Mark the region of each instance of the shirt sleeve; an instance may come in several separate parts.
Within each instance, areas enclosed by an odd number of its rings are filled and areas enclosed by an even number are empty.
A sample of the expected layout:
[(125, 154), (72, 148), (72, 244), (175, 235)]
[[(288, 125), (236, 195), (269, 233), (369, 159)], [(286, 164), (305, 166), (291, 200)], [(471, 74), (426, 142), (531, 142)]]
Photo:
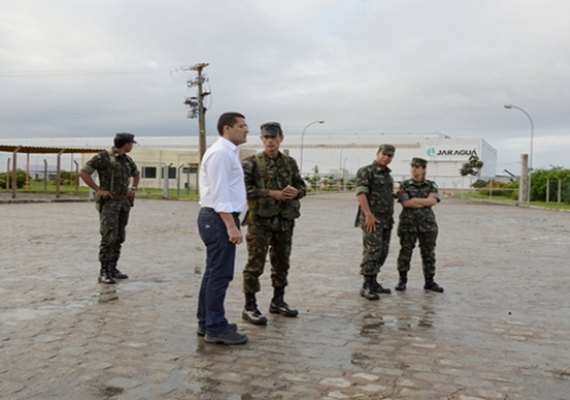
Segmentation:
[(433, 193), (434, 194), (436, 199), (438, 203), (441, 202), (441, 196), (440, 196), (437, 184), (435, 182), (431, 182), (431, 193)]
[(269, 190), (258, 187), (256, 176), (257, 163), (256, 160), (257, 156), (255, 155), (242, 160), (242, 165), (244, 176), (246, 190), (246, 194), (248, 199), (254, 199), (268, 196)]
[(297, 199), (303, 198), (306, 194), (306, 185), (300, 173), (298, 166), (296, 162), (293, 158), (290, 158), (291, 167), (292, 175), (292, 186), (296, 188), (298, 192)]
[(366, 167), (361, 167), (357, 172), (355, 183), (356, 189), (355, 187), (356, 194), (357, 196), (362, 193), (369, 193), (369, 183), (368, 168)]
[(133, 172), (132, 170), (131, 175), (133, 177), (136, 177), (140, 175), (140, 169), (139, 171), (137, 164), (129, 156), (131, 164), (133, 168)]
[(99, 153), (94, 156), (86, 163), (82, 169), (82, 171), (88, 173), (90, 176), (94, 172), (99, 170), (102, 169), (103, 165), (103, 159), (101, 154)]

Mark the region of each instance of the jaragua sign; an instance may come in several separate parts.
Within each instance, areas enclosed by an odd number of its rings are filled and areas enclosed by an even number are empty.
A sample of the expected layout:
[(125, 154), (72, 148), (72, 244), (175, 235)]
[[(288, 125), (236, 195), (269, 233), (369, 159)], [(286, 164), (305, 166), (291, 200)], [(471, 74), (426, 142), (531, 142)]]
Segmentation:
[(433, 159), (461, 160), (467, 161), (470, 156), (474, 155), (478, 157), (477, 148), (470, 149), (462, 148), (443, 148), (439, 149), (435, 147), (429, 147), (426, 152), (429, 157)]

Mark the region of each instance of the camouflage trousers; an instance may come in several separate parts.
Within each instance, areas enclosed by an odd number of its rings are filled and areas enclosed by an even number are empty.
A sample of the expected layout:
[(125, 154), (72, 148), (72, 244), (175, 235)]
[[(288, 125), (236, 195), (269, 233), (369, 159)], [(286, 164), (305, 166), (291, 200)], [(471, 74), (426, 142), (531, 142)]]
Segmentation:
[(267, 229), (255, 223), (249, 224), (246, 237), (248, 256), (248, 260), (243, 272), (243, 289), (244, 293), (256, 293), (260, 291), (260, 286), (259, 277), (263, 274), (268, 250), (270, 258), (272, 286), (276, 288), (283, 288), (287, 286), (287, 277), (290, 266), (290, 258), (294, 225), (294, 221), (290, 220), (281, 220), (281, 230)]
[(375, 231), (369, 233), (362, 227), (363, 237), (363, 246), (362, 259), (360, 267), (361, 273), (363, 275), (377, 275), (384, 263), (387, 257), (389, 249), (392, 226), (385, 227), (378, 225)]
[(105, 262), (118, 260), (120, 256), (121, 247), (126, 238), (126, 227), (128, 223), (130, 207), (127, 200), (105, 200), (101, 205), (99, 214), (100, 218), (100, 230), (101, 238), (99, 254), (99, 261)]
[(399, 229), (398, 234), (400, 238), (400, 244), (401, 246), (397, 262), (398, 264), (398, 271), (405, 272), (409, 271), (413, 251), (417, 242), (419, 242), (420, 252), (422, 261), (424, 276), (431, 275), (432, 277), (435, 273), (435, 265), (436, 263), (435, 250), (438, 231), (419, 232), (418, 230), (413, 228), (408, 230)]

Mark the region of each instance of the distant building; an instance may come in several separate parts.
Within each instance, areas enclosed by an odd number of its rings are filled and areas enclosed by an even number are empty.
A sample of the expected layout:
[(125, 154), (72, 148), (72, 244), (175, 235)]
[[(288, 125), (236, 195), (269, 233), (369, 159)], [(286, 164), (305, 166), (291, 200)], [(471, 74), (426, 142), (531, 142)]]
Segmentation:
[[(390, 166), (396, 181), (400, 181), (410, 176), (410, 162), (413, 157), (428, 159), (428, 179), (434, 179), (441, 189), (469, 189), (474, 177), (461, 177), (459, 170), (471, 155), (477, 155), (484, 163), (480, 178), (486, 180), (494, 178), (496, 173), (497, 159), (497, 151), (483, 139), (452, 138), (443, 134), (363, 135), (316, 135), (306, 134), (303, 138), (299, 135), (288, 135), (285, 131), (285, 138), (281, 148), (293, 157), (302, 168), (303, 175), (311, 174), (316, 166), (321, 176), (330, 175), (338, 177), (353, 177), (359, 167), (373, 162), (379, 145), (383, 143), (393, 144), (396, 148), (395, 158)], [(165, 183), (164, 179), (167, 174), (169, 187), (196, 188), (198, 161), (198, 138), (194, 136), (165, 136), (161, 137), (137, 136), (138, 145), (134, 148), (131, 154), (141, 170), (141, 186), (151, 188), (163, 188)], [(8, 139), (12, 142), (29, 142), (39, 146), (46, 144), (71, 147), (92, 146), (112, 147), (112, 136), (107, 138)], [(261, 140), (253, 130), (249, 135), (248, 142), (240, 147), (241, 158), (262, 150)], [(209, 135), (206, 139), (208, 147), (217, 139), (218, 135)], [(82, 166), (92, 155), (78, 155)]]
[[(476, 155), (484, 164), (479, 178), (486, 180), (494, 178), (497, 164), (497, 151), (483, 139), (457, 139), (440, 134), (412, 135), (391, 135), (380, 134), (376, 135), (306, 135), (303, 139), (303, 159), (301, 163), (301, 135), (286, 135), (282, 147), (290, 153), (302, 167), (304, 175), (311, 173), (317, 165), (320, 175), (353, 176), (360, 167), (373, 161), (379, 145), (385, 143), (393, 144), (396, 148), (396, 153), (393, 161), (390, 165), (395, 180), (400, 181), (410, 176), (410, 162), (412, 158), (419, 157), (428, 160), (428, 179), (434, 180), (442, 189), (456, 189), (469, 188), (474, 178), (460, 176), (460, 170), (472, 154)], [(256, 139), (250, 139), (247, 144), (241, 146), (244, 151), (262, 147), (254, 145)]]

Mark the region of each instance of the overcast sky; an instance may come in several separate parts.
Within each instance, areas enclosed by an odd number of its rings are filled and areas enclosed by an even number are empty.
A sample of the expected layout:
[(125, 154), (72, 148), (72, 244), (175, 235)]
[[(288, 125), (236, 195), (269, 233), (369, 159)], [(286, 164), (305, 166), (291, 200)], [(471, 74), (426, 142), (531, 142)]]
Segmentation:
[(194, 73), (184, 73), (182, 67), (207, 62), (207, 69), (207, 133), (214, 136), (217, 117), (224, 111), (240, 111), (246, 115), (252, 134), (249, 140), (257, 141), (258, 125), (269, 120), (281, 121), (286, 134), (299, 134), (310, 121), (325, 119), (326, 124), (310, 126), (306, 134), (441, 133), (452, 137), (483, 138), (498, 150), (498, 174), (505, 168), (517, 171), (521, 154), (530, 150), (530, 121), (520, 110), (504, 110), (503, 104), (514, 104), (529, 112), (534, 122), (534, 168), (556, 165), (570, 168), (570, 91), (570, 2), (566, 0), (279, 0), (17, 0), (0, 0), (0, 138), (111, 136), (118, 131), (129, 131), (139, 135), (197, 135), (198, 120), (186, 118), (185, 97), (196, 95), (196, 88), (187, 89), (185, 80), (194, 78)]

